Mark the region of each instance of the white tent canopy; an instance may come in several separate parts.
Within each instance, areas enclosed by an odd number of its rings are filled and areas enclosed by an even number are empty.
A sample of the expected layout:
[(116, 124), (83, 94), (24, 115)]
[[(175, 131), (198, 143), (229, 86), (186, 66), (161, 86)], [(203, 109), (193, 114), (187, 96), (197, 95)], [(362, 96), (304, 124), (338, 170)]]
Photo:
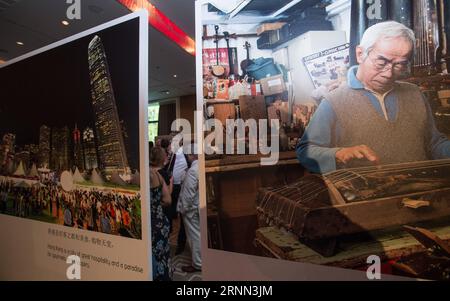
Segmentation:
[(103, 179), (101, 177), (95, 168), (92, 172), (91, 180), (94, 184), (99, 185), (103, 185), (104, 183)]
[(25, 176), (25, 172), (22, 161), (21, 161), (18, 167), (14, 173), (13, 175), (16, 176)]
[(120, 177), (118, 173), (113, 173), (111, 177), (111, 182), (115, 184), (123, 186), (126, 185), (126, 182)]
[(36, 165), (37, 164), (33, 164), (33, 165), (28, 175), (30, 177), (37, 177), (39, 176), (38, 171)]
[(73, 179), (74, 183), (81, 183), (85, 182), (85, 180), (78, 169), (79, 168), (76, 168), (74, 173), (73, 174)]

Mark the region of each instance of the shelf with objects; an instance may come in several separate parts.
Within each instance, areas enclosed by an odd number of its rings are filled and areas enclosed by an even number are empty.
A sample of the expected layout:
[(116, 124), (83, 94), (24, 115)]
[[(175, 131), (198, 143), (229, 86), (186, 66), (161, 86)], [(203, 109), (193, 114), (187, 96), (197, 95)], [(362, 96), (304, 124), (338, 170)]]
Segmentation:
[[(265, 166), (260, 165), (261, 154), (210, 154), (205, 161), (208, 210), (210, 214), (208, 233), (210, 248), (228, 251), (360, 270), (367, 266), (367, 254), (378, 254), (383, 261), (385, 273), (437, 279), (448, 277), (450, 232), (449, 228), (448, 177), (449, 160), (442, 156), (423, 154), (424, 160), (408, 161), (399, 157), (408, 153), (406, 145), (390, 160), (369, 162), (360, 165), (338, 159), (337, 153), (345, 147), (335, 147), (334, 169), (315, 171), (315, 162), (302, 160), (301, 146), (312, 125), (320, 128), (322, 124), (314, 121), (318, 110), (325, 110), (324, 99), (344, 106), (331, 108), (340, 116), (348, 116), (354, 109), (344, 103), (359, 93), (377, 94), (361, 78), (357, 65), (372, 62), (374, 68), (395, 73), (394, 86), (409, 87), (416, 99), (399, 109), (410, 112), (406, 120), (421, 122), (410, 116), (420, 116), (420, 108), (413, 103), (424, 103), (430, 118), (430, 131), (446, 146), (445, 135), (450, 136), (450, 90), (448, 70), (450, 22), (448, 4), (441, 1), (380, 1), (370, 4), (363, 1), (284, 1), (283, 5), (253, 0), (235, 8), (206, 6), (202, 11), (203, 39), (203, 105), (205, 121), (215, 119), (224, 124), (229, 120), (277, 120), (281, 126), (277, 140), (279, 147), (279, 158), (275, 165)], [(371, 26), (386, 21), (395, 21), (404, 34), (414, 32), (415, 40), (408, 49), (408, 58), (401, 60), (377, 57), (368, 49), (357, 57), (363, 35)], [(232, 140), (219, 140), (214, 149), (234, 150), (240, 138), (233, 133)], [(361, 128), (370, 126), (364, 118), (366, 112), (355, 110), (355, 119), (348, 118), (343, 126), (361, 121)], [(247, 153), (253, 141), (249, 134), (242, 139)], [(432, 264), (437, 249), (441, 250), (441, 262)], [(389, 122), (390, 115), (380, 105), (380, 111)], [(377, 133), (387, 139), (396, 131)], [(405, 139), (411, 134), (406, 131), (397, 138)], [(214, 122), (206, 136), (217, 130)], [(403, 92), (391, 89), (384, 96)], [(361, 140), (371, 143), (370, 138), (360, 135)], [(337, 94), (350, 87), (348, 94)], [(352, 126), (357, 133), (364, 132)]]
[[(245, 137), (239, 137), (237, 129), (233, 129), (233, 143), (224, 138), (214, 145), (216, 152), (206, 156), (206, 166), (209, 224), (217, 233), (209, 233), (209, 245), (214, 248), (256, 255), (257, 251), (253, 242), (257, 228), (257, 194), (261, 188), (284, 185), (294, 182), (303, 176), (305, 171), (297, 159), (296, 147), (320, 102), (320, 98), (327, 87), (345, 80), (345, 74), (349, 61), (347, 41), (343, 30), (334, 30), (332, 22), (327, 19), (326, 5), (321, 1), (310, 1), (296, 5), (282, 12), (278, 4), (265, 2), (264, 6), (256, 1), (231, 18), (212, 6), (204, 13), (202, 44), (204, 119), (222, 124), (225, 138), (230, 132), (226, 127), (227, 121), (242, 120), (246, 122), (255, 121), (258, 126), (257, 132), (267, 131), (267, 146), (273, 145), (270, 126), (273, 120), (279, 121), (279, 132), (277, 153), (278, 161), (274, 164), (262, 167), (261, 158), (270, 156), (251, 152), (252, 139), (247, 129)], [(245, 153), (238, 153), (238, 143), (243, 140)], [(278, 16), (265, 15), (267, 10), (280, 11)], [(210, 135), (217, 128), (213, 126), (204, 136)], [(260, 126), (260, 120), (267, 120), (267, 126)], [(263, 8), (264, 12), (253, 11), (255, 7)], [(249, 13), (256, 18), (242, 18)], [(256, 143), (259, 147), (262, 142), (259, 138)], [(240, 190), (232, 189), (239, 184)], [(317, 54), (320, 50), (328, 53)]]

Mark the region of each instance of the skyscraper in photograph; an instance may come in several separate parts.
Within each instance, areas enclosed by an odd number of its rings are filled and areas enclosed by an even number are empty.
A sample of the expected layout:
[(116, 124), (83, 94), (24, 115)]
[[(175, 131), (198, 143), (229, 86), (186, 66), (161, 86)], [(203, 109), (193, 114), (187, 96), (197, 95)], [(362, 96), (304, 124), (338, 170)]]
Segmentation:
[(96, 35), (89, 44), (88, 52), (88, 56), (91, 86), (92, 100), (95, 122), (95, 130), (98, 144), (99, 166), (108, 174), (115, 172), (123, 173), (129, 169), (125, 146), (121, 128), (119, 116), (115, 99), (105, 51), (100, 38)]
[(51, 140), (51, 130), (48, 126), (44, 125), (43, 124), (40, 128), (39, 141), (39, 159), (38, 166), (41, 167), (46, 167), (46, 168), (50, 167), (50, 162)]
[(83, 144), (84, 164), (84, 169), (86, 170), (90, 170), (96, 168), (98, 168), (98, 164), (96, 146), (95, 142), (94, 131), (90, 128), (86, 128), (83, 132), (83, 141), (82, 146)]
[(15, 135), (11, 133), (8, 133), (4, 135), (0, 145), (0, 168), (1, 168), (5, 170), (10, 165), (11, 165), (13, 158), (14, 160), (15, 148)]
[(73, 152), (74, 164), (79, 170), (83, 170), (84, 168), (84, 162), (82, 144), (81, 134), (80, 130), (76, 127), (78, 126), (76, 124), (72, 134), (73, 142)]
[(34, 164), (37, 164), (39, 160), (39, 146), (35, 144), (28, 144), (24, 146), (24, 150), (28, 152), (29, 152), (29, 161), (28, 163), (30, 166)]
[(60, 171), (69, 170), (70, 166), (70, 132), (67, 126), (62, 128), (52, 128), (51, 151), (51, 162), (50, 167), (52, 170), (56, 170)]

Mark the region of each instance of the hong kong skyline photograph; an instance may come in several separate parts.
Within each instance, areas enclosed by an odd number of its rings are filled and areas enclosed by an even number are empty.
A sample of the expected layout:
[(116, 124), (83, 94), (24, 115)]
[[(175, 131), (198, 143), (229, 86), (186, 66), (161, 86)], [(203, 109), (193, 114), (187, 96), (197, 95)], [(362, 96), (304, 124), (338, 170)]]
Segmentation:
[(136, 19), (56, 47), (0, 68), (0, 80), (2, 87), (0, 91), (0, 213), (54, 223), (76, 228), (141, 239), (139, 124), (139, 25)]

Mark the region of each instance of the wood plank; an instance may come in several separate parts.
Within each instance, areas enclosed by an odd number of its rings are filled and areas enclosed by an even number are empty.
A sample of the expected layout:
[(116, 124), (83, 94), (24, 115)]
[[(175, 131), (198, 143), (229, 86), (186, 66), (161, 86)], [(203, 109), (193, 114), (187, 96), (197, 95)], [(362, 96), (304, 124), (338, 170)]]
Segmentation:
[[(267, 157), (267, 159), (269, 156), (259, 154), (256, 155), (226, 155), (221, 158), (222, 159), (205, 160), (205, 168), (211, 167), (215, 167), (227, 165), (240, 164), (260, 162), (261, 158)], [(297, 158), (296, 154), (293, 150), (288, 152), (279, 152), (279, 161), (295, 159)]]
[[(261, 242), (281, 259), (305, 263), (309, 263), (347, 268), (359, 268), (365, 266), (368, 256), (373, 255), (381, 256), (383, 261), (396, 259), (405, 256), (426, 251), (422, 245), (408, 233), (398, 228), (371, 232), (371, 240), (358, 242), (352, 241), (348, 241), (340, 243), (340, 247), (341, 251), (336, 255), (328, 258), (322, 256), (300, 242), (294, 235), (275, 227), (267, 227), (256, 230), (256, 240)], [(423, 224), (422, 227), (426, 227), (446, 242), (450, 244), (450, 220), (444, 222)]]
[(238, 104), (238, 102), (237, 100), (233, 100), (215, 99), (205, 99), (205, 103), (206, 105), (223, 104), (229, 104), (233, 103), (234, 104)]
[[(259, 163), (248, 163), (246, 164), (240, 164), (230, 165), (224, 166), (210, 167), (205, 168), (206, 173), (215, 173), (228, 172), (235, 171), (244, 170), (248, 169), (261, 168), (261, 164)], [(290, 165), (299, 165), (299, 163), (297, 159), (293, 159), (291, 160), (287, 160), (279, 161), (277, 165), (277, 166)]]

